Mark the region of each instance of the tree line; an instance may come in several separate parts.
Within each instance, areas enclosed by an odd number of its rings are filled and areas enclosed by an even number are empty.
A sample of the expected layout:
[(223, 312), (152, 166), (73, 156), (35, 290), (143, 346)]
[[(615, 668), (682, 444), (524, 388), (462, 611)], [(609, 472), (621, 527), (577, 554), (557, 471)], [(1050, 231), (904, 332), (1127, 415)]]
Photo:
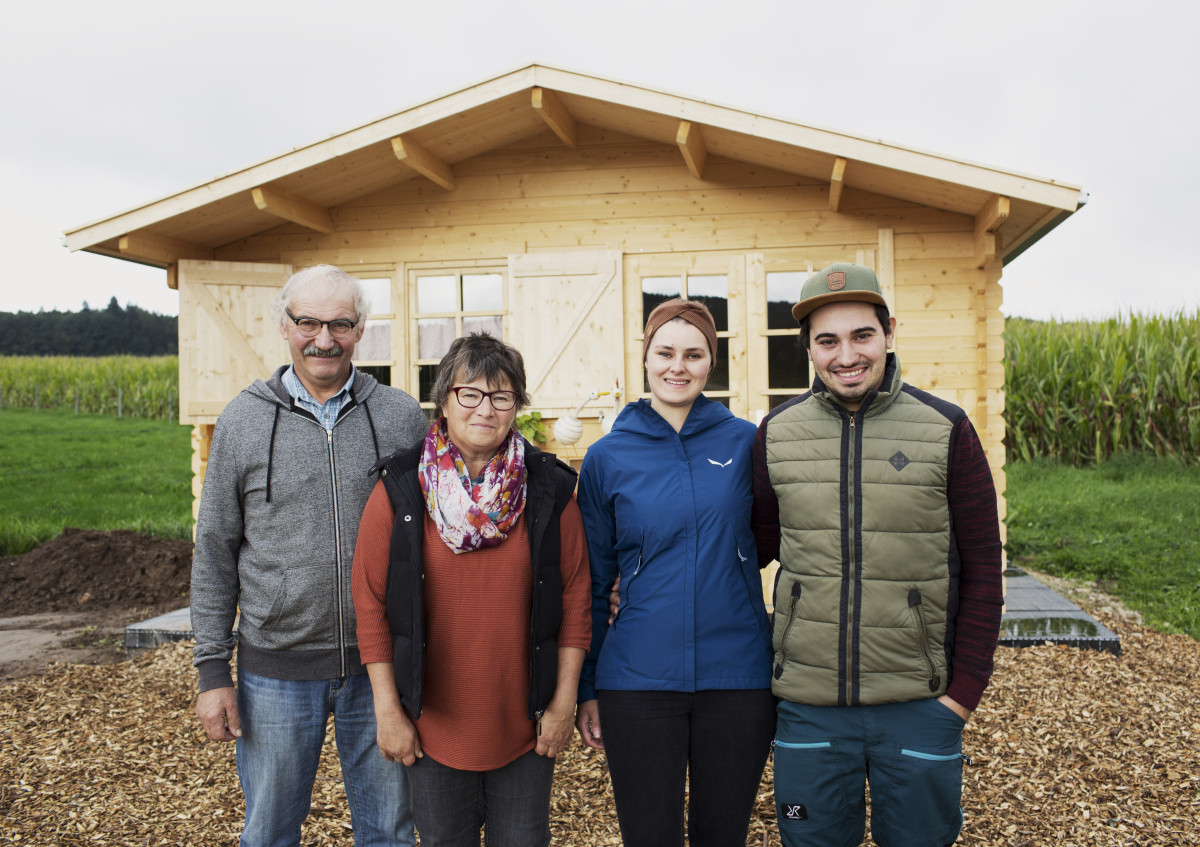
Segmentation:
[(122, 307), (114, 296), (104, 309), (91, 309), (85, 301), (79, 312), (44, 311), (34, 312), (0, 312), (0, 355), (33, 356), (61, 355), (70, 356), (88, 356), (130, 355), (143, 356), (176, 355), (178, 351), (177, 318), (147, 311), (135, 305)]

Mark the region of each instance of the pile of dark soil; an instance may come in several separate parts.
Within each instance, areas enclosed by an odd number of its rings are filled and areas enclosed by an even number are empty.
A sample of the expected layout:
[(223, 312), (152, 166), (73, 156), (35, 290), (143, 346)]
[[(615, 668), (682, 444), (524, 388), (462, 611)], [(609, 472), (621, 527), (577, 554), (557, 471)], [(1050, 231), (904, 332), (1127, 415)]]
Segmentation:
[(139, 609), (159, 613), (187, 606), (192, 556), (192, 542), (157, 538), (130, 531), (106, 532), (68, 528), (58, 537), (25, 554), (0, 559), (0, 618), (49, 612), (93, 612), (103, 610)]

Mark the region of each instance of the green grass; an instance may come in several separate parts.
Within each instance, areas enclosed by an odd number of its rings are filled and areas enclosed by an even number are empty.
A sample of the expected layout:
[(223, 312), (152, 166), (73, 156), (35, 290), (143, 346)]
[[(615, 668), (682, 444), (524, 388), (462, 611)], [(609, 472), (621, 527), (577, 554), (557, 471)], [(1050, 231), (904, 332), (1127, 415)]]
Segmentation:
[(192, 520), (190, 428), (164, 421), (75, 414), (68, 411), (0, 408), (0, 555), (20, 554), (57, 535), (66, 527), (107, 530), (130, 529), (165, 538), (191, 539)]
[(1009, 463), (1007, 470), (1008, 551), (1011, 561), (1048, 574), (1098, 582), (1104, 590), (1120, 598), (1127, 607), (1141, 611), (1149, 625), (1164, 632), (1182, 632), (1200, 640), (1200, 465), (1182, 465), (1175, 460), (1123, 453), (1097, 466), (1074, 467), (1048, 460)]

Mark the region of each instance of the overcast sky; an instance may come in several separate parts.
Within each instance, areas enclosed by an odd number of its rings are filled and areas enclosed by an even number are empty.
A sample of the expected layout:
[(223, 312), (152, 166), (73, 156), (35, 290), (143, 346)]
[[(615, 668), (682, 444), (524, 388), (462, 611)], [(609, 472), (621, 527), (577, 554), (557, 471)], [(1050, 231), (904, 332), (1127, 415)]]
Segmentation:
[(1041, 318), (1110, 317), (1127, 311), (1158, 314), (1200, 308), (1195, 256), (1200, 228), (1200, 54), (1195, 45), (1200, 6), (1184, 2), (1071, 2), (1012, 0), (1004, 4), (767, 0), (472, 2), (209, 0), (203, 3), (50, 1), (6, 4), (0, 16), (0, 243), (8, 266), (0, 286), (0, 311), (102, 307), (112, 298), (163, 313), (177, 313), (177, 294), (166, 288), (164, 271), (62, 248), (61, 233), (530, 63), (544, 63), (813, 125), (852, 133), (1083, 186), (1090, 203), (1004, 270), (1005, 314)]

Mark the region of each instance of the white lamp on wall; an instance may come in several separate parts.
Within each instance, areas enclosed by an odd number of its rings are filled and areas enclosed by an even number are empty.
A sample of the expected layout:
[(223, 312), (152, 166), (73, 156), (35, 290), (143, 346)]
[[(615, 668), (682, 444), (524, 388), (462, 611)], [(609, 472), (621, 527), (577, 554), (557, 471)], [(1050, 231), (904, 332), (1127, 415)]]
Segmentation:
[(600, 424), (602, 432), (606, 434), (611, 430), (613, 422), (620, 408), (621, 390), (618, 386), (611, 390), (596, 392), (592, 392), (575, 410), (572, 414), (557, 418), (553, 428), (553, 437), (559, 443), (565, 445), (572, 445), (578, 442), (582, 436), (583, 426), (578, 416), (587, 404), (604, 396), (613, 396), (614, 400), (612, 412), (606, 417), (602, 411), (600, 415)]

